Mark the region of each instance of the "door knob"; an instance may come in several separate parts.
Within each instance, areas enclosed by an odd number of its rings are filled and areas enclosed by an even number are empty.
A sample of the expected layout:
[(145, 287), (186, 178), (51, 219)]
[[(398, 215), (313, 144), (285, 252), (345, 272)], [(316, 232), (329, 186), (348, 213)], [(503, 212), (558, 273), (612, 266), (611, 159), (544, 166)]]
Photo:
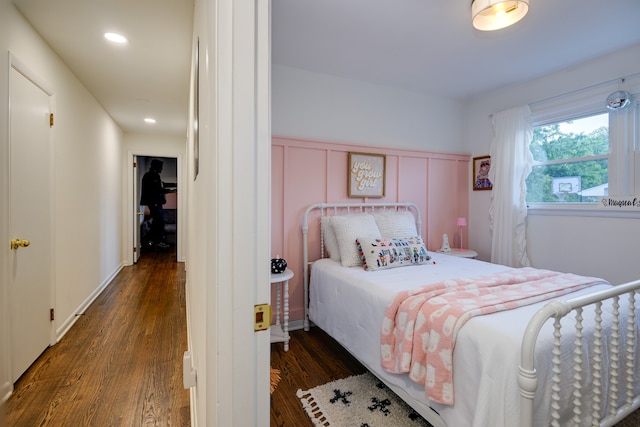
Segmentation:
[(28, 240), (20, 239), (16, 238), (11, 241), (11, 249), (16, 249), (20, 247), (26, 247), (30, 245), (30, 241)]

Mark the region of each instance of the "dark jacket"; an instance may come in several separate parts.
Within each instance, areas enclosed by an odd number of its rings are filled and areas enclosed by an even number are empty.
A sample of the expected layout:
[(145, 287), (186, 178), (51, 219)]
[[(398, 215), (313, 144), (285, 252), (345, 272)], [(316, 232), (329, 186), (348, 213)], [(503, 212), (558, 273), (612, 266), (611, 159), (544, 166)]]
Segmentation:
[(159, 173), (155, 171), (151, 170), (146, 172), (142, 179), (141, 197), (140, 204), (142, 205), (151, 206), (162, 205), (166, 203), (165, 195), (167, 192), (162, 181)]

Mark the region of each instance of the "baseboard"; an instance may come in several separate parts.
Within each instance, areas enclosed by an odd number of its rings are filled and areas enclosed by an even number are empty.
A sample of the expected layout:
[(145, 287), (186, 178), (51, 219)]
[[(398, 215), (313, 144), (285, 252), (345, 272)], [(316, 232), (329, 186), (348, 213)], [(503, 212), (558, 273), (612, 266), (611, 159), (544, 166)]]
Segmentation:
[(190, 388), (190, 411), (191, 423), (191, 427), (198, 427), (198, 422), (196, 414), (197, 414), (197, 408), (196, 389), (197, 388), (194, 387)]
[(124, 267), (124, 263), (121, 263), (114, 271), (111, 275), (106, 278), (80, 305), (71, 316), (70, 316), (56, 329), (56, 343), (59, 342), (75, 323), (81, 314), (83, 314), (86, 310), (95, 300), (108, 286)]
[(289, 321), (289, 323), (288, 327), (289, 331), (298, 330), (299, 330), (303, 329), (304, 325), (304, 323), (302, 319), (299, 320)]
[[(191, 314), (190, 295), (189, 288), (185, 281), (185, 297), (186, 315), (187, 337), (187, 349), (192, 355), (191, 323)], [(196, 386), (189, 388), (190, 396), (190, 425), (193, 427), (198, 427), (197, 410), (197, 373), (196, 376)]]
[[(9, 382), (5, 382), (2, 386), (0, 390), (0, 396), (2, 396), (2, 398), (0, 401), (2, 403), (6, 402), (11, 395), (13, 391), (13, 387), (11, 383)], [(1, 414), (0, 414), (1, 417), (3, 415)]]

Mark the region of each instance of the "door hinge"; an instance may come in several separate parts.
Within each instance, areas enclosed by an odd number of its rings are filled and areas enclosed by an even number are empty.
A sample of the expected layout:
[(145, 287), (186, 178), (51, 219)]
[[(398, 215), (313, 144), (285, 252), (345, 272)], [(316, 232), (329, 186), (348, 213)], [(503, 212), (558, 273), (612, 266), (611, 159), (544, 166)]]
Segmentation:
[(137, 162), (133, 162), (133, 167), (136, 168), (137, 166)]
[(254, 316), (255, 314), (254, 323), (254, 331), (261, 331), (269, 329), (271, 322), (272, 313), (270, 304), (259, 304), (254, 306)]
[(54, 308), (50, 308), (50, 321), (54, 321), (55, 319), (55, 310)]
[(133, 247), (133, 253), (136, 253), (137, 251), (137, 247)]
[(50, 127), (53, 127), (54, 125), (54, 114), (52, 113), (50, 113), (49, 120)]

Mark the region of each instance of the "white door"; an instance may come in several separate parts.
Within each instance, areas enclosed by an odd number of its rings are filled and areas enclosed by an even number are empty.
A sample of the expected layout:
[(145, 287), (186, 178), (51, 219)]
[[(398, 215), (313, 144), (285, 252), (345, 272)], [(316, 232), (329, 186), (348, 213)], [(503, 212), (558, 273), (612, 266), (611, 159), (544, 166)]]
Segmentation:
[(14, 383), (50, 344), (52, 323), (50, 317), (52, 278), (51, 160), (50, 153), (50, 95), (34, 82), (16, 60), (12, 60), (10, 79), (10, 237), (19, 241), (12, 250), (10, 263), (11, 367), (12, 379)]

